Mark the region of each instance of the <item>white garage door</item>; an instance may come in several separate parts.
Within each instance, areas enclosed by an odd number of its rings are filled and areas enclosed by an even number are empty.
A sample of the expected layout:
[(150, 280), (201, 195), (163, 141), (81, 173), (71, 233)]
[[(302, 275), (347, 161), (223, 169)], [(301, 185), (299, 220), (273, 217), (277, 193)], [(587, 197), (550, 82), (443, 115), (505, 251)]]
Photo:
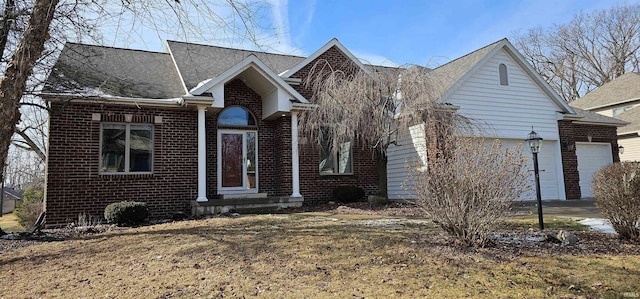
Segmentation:
[[(540, 180), (541, 196), (543, 200), (555, 200), (560, 199), (561, 192), (559, 192), (561, 186), (558, 181), (558, 171), (562, 171), (557, 167), (556, 154), (558, 145), (559, 146), (557, 141), (543, 141), (543, 146), (538, 156), (540, 175)], [(524, 140), (506, 139), (502, 141), (504, 147), (512, 147), (520, 144), (527, 161), (527, 168), (530, 174), (529, 179), (530, 186), (529, 191), (522, 195), (520, 200), (536, 200), (533, 160), (532, 154), (526, 149)]]
[(593, 197), (591, 185), (594, 173), (601, 168), (612, 163), (613, 163), (611, 147), (609, 143), (576, 143), (576, 152), (578, 164), (578, 169), (580, 181), (580, 189), (583, 198)]

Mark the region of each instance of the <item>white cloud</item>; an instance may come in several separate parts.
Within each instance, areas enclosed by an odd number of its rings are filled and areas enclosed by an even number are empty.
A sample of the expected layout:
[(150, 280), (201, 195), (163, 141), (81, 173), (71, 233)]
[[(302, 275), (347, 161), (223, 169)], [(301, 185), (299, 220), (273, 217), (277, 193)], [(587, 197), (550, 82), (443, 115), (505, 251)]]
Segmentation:
[(375, 54), (372, 54), (355, 50), (350, 50), (354, 56), (358, 58), (362, 63), (367, 64), (384, 66), (395, 67), (399, 66), (398, 64), (387, 58), (383, 56)]
[(299, 48), (293, 45), (290, 33), (290, 30), (288, 14), (288, 0), (267, 0), (271, 8), (271, 22), (274, 31), (272, 36), (267, 37), (266, 47), (272, 50), (286, 54), (299, 55), (304, 55), (304, 52)]

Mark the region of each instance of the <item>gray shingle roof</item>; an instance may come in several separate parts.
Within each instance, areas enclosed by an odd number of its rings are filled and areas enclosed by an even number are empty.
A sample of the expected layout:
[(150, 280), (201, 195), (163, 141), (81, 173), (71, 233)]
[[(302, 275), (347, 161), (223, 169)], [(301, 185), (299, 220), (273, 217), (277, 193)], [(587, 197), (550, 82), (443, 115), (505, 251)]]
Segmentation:
[(577, 115), (583, 117), (579, 121), (585, 122), (596, 123), (609, 124), (613, 125), (622, 126), (626, 125), (630, 122), (616, 118), (606, 116), (593, 112), (574, 107), (573, 108)]
[(640, 98), (640, 73), (631, 72), (623, 75), (601, 86), (582, 97), (570, 103), (572, 106), (584, 109), (592, 109), (592, 108), (605, 106), (624, 101)]
[(254, 54), (277, 74), (281, 73), (296, 65), (305, 59), (304, 57), (244, 50), (204, 45), (172, 41), (168, 41), (168, 48), (174, 58), (179, 71), (182, 76), (186, 87), (189, 91), (196, 86), (202, 81), (213, 78), (240, 62), (248, 56)]
[(497, 46), (497, 45), (505, 39), (495, 42), (477, 50), (451, 61), (432, 70), (428, 73), (430, 78), (433, 80), (435, 96), (439, 97), (443, 95), (461, 79), (466, 74)]
[(70, 43), (66, 44), (43, 89), (43, 93), (68, 93), (88, 95), (105, 95), (125, 97), (158, 99), (175, 98), (185, 94), (178, 74), (169, 54), (163, 53), (99, 46)]

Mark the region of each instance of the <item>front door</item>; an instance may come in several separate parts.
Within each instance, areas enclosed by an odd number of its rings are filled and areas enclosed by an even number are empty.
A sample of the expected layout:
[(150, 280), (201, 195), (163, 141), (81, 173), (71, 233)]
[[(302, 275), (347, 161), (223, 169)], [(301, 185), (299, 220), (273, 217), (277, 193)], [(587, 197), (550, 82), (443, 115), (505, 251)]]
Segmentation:
[(257, 193), (258, 172), (257, 174), (257, 131), (230, 130), (218, 130), (218, 193), (223, 194), (246, 193)]

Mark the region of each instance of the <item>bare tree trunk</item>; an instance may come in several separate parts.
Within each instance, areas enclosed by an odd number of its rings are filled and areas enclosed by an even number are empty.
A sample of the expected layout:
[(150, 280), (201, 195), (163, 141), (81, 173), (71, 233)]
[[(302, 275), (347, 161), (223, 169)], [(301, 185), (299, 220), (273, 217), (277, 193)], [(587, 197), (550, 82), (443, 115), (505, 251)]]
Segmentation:
[(35, 64), (41, 55), (44, 49), (44, 43), (49, 37), (49, 27), (53, 18), (55, 10), (59, 0), (36, 0), (26, 29), (23, 36), (14, 53), (0, 82), (0, 165), (4, 166), (6, 162), (8, 151), (15, 128), (20, 119), (19, 103), (26, 87), (26, 82), (32, 71)]
[(4, 13), (0, 29), (0, 59), (4, 57), (4, 53), (11, 27), (11, 21), (15, 19), (14, 11), (15, 5), (15, 0), (7, 0), (5, 4)]

